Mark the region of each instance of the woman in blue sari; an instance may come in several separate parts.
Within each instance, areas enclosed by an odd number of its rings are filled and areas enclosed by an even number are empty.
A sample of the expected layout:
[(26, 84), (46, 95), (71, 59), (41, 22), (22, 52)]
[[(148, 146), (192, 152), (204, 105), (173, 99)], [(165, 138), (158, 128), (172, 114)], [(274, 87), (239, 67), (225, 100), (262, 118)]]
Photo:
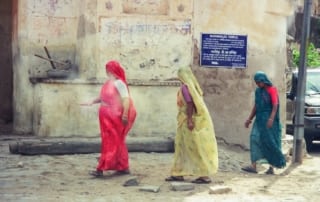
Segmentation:
[(267, 174), (274, 174), (274, 167), (278, 168), (282, 168), (286, 166), (286, 161), (282, 152), (281, 147), (281, 127), (279, 113), (279, 102), (277, 90), (272, 84), (264, 72), (258, 71), (254, 77), (257, 87), (255, 91), (255, 104), (252, 109), (249, 117), (244, 124), (247, 129), (255, 116), (255, 119), (252, 127), (250, 139), (251, 166), (243, 167), (242, 170), (253, 173), (257, 173), (257, 169), (256, 165), (258, 161), (262, 160), (266, 160), (270, 166), (266, 173)]

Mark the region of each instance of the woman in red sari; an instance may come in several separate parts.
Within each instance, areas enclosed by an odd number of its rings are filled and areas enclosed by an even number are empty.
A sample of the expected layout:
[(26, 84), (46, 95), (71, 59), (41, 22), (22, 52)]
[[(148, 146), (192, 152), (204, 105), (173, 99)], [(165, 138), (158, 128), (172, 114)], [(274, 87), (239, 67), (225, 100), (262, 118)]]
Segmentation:
[(99, 114), (99, 119), (101, 138), (101, 153), (98, 164), (95, 171), (91, 171), (90, 174), (96, 177), (99, 177), (103, 175), (103, 171), (112, 170), (122, 174), (129, 174), (129, 165), (128, 152), (125, 139), (135, 120), (136, 116), (136, 111), (129, 93), (128, 87), (124, 70), (117, 61), (111, 60), (106, 65), (106, 72), (108, 76), (108, 79), (102, 87), (100, 92), (100, 96), (88, 104), (90, 105), (100, 103)]

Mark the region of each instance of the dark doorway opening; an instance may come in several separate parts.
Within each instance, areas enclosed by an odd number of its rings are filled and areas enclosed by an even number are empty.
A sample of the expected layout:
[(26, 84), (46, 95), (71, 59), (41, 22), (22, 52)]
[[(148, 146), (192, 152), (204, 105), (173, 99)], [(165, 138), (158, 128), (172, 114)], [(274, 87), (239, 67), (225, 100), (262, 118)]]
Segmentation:
[(12, 34), (13, 16), (12, 11), (13, 9), (12, 0), (1, 0), (0, 3), (0, 123), (4, 124), (12, 123), (13, 119), (13, 75), (12, 54)]

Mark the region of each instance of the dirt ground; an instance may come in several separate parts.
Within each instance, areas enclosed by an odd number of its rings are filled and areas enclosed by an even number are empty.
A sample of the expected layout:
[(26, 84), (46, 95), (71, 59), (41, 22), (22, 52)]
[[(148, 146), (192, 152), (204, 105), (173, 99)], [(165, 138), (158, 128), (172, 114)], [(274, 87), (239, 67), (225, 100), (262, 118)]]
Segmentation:
[[(320, 161), (319, 148), (314, 153), (310, 153), (310, 157), (304, 159), (302, 165), (291, 165), (290, 158), (286, 168), (277, 170), (275, 175), (265, 175), (266, 166), (259, 166), (259, 174), (243, 173), (240, 168), (249, 162), (249, 152), (235, 146), (229, 146), (219, 141), (219, 172), (214, 176), (211, 184), (201, 185), (196, 184), (194, 190), (188, 191), (172, 191), (171, 183), (163, 181), (169, 174), (173, 157), (173, 153), (130, 153), (131, 175), (115, 176), (110, 173), (105, 177), (101, 179), (94, 178), (88, 175), (88, 171), (93, 170), (97, 163), (98, 154), (64, 155), (41, 155), (29, 156), (10, 154), (9, 149), (9, 143), (31, 137), (10, 135), (10, 128), (1, 128), (0, 135), (0, 201), (28, 202), (40, 201), (53, 202), (57, 201), (78, 202), (138, 202), (143, 201), (150, 202), (188, 202), (235, 201), (252, 202), (261, 201), (302, 202), (313, 202), (320, 201)], [(221, 185), (231, 188), (231, 192), (220, 194), (209, 194), (209, 188)], [(124, 182), (132, 176), (138, 177), (139, 186), (123, 186)], [(148, 192), (138, 190), (145, 185), (160, 186), (159, 192)], [(190, 182), (193, 178), (188, 176), (185, 181)]]

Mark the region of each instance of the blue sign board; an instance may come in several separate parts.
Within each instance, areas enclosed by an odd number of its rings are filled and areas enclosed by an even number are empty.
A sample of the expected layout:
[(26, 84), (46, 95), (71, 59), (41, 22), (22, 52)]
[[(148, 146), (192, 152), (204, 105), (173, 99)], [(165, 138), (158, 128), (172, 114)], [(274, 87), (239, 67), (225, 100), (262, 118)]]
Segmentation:
[(238, 35), (216, 34), (212, 34), (202, 33), (201, 38), (201, 45), (200, 66), (222, 67), (226, 67), (245, 68), (247, 65), (246, 59), (247, 57), (247, 35)]

